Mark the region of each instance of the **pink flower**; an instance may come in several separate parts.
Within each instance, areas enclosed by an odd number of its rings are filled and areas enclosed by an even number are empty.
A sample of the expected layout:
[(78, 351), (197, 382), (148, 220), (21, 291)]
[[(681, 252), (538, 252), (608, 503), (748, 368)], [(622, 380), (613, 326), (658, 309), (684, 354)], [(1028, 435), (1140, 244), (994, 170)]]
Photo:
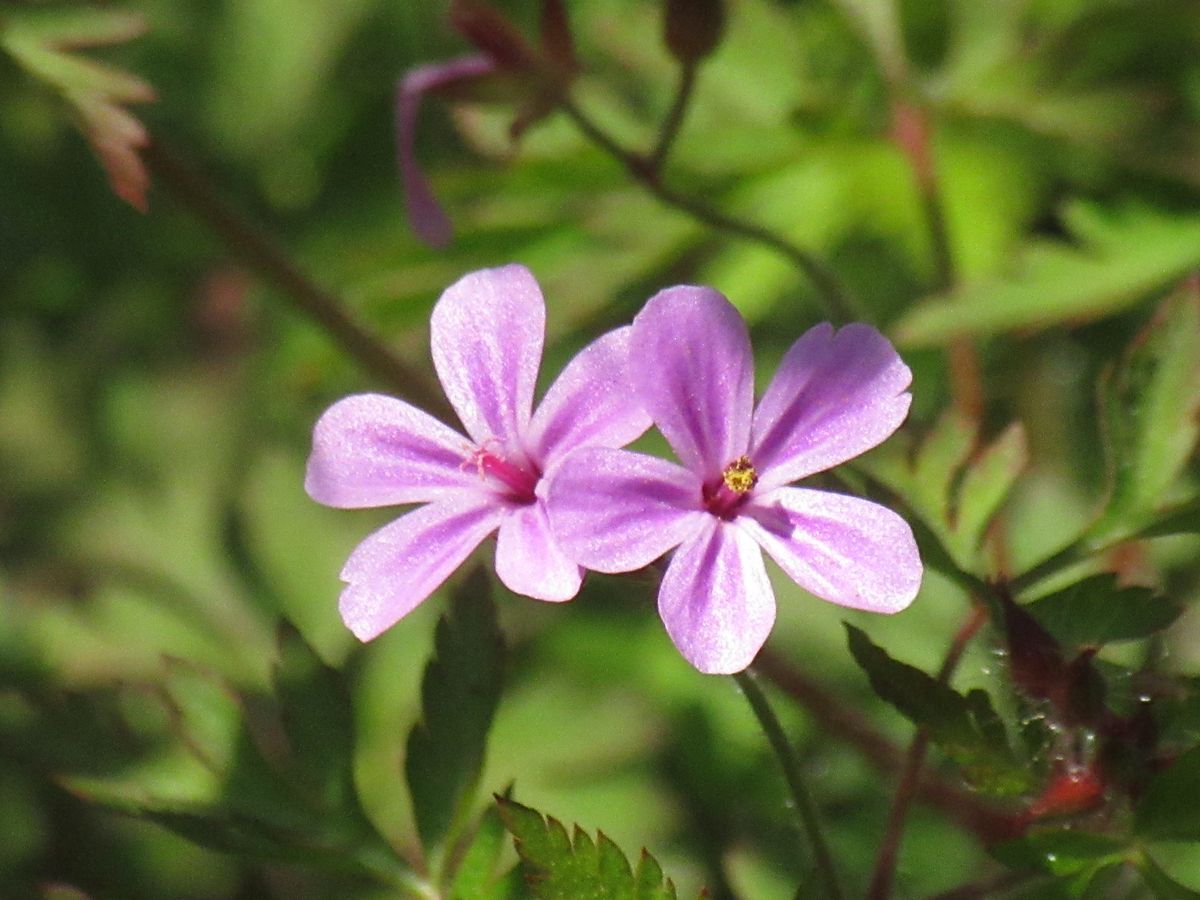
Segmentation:
[(317, 423), (304, 487), (316, 501), (342, 509), (424, 503), (369, 536), (352, 554), (342, 572), (341, 614), (349, 629), (363, 641), (379, 635), (426, 599), (488, 535), (498, 530), (495, 566), (501, 581), (516, 593), (547, 601), (566, 601), (577, 593), (583, 572), (561, 550), (550, 532), (544, 500), (546, 478), (569, 452), (581, 447), (624, 445), (650, 427), (649, 418), (630, 397), (624, 377), (630, 328), (615, 329), (580, 351), (552, 385), (535, 413), (530, 412), (544, 338), (544, 301), (533, 275), (520, 265), (469, 273), (444, 292), (431, 316), (431, 351), (438, 376), (470, 439), (401, 400), (375, 394), (352, 395), (333, 405)]
[(879, 505), (850, 496), (786, 485), (839, 464), (881, 443), (903, 422), (909, 407), (911, 374), (887, 340), (869, 325), (853, 324), (836, 331), (828, 323), (810, 329), (790, 348), (756, 410), (753, 405), (753, 363), (746, 324), (725, 297), (710, 288), (683, 286), (666, 289), (652, 298), (634, 320), (630, 345), (630, 379), (645, 408), (685, 466), (615, 448), (577, 451), (560, 467), (551, 486), (549, 505), (554, 534), (567, 553), (586, 568), (613, 573), (639, 569), (676, 547), (659, 588), (658, 609), (671, 638), (686, 659), (704, 673), (734, 673), (748, 666), (766, 639), (775, 619), (775, 600), (761, 553), (764, 549), (794, 581), (817, 596), (843, 606), (891, 614), (908, 606), (919, 589), (922, 567), (910, 527), (897, 515)]

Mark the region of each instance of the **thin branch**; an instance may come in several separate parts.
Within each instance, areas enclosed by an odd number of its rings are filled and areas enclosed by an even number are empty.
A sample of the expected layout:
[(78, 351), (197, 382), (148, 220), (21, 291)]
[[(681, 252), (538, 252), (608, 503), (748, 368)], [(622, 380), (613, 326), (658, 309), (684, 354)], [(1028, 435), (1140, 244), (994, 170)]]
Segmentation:
[(450, 415), (449, 407), (427, 378), (399, 357), (384, 343), (353, 317), (342, 300), (310, 279), (289, 257), (285, 250), (271, 237), (234, 209), (200, 171), (158, 140), (153, 140), (143, 151), (143, 159), (156, 177), (157, 182), (222, 240), (226, 247), (278, 288), (293, 306), (311, 319), (370, 374), (389, 388), (434, 414)]
[(679, 82), (672, 106), (664, 120), (656, 145), (648, 158), (648, 164), (651, 170), (657, 173), (661, 171), (682, 125), (692, 94), (696, 80), (697, 66), (695, 61), (681, 64)]
[[(887, 820), (867, 895), (868, 900), (885, 900), (890, 897), (901, 843), (908, 814), (919, 787), (922, 770), (929, 745), (929, 736), (926, 729), (919, 728), (907, 751), (901, 776)], [(970, 615), (956, 633), (937, 676), (939, 682), (947, 683), (956, 669), (969, 642), (987, 620), (986, 607), (975, 604)]]
[(794, 801), (796, 809), (811, 846), (818, 873), (824, 886), (823, 896), (833, 900), (842, 898), (832, 857), (823, 835), (815, 805), (805, 784), (799, 761), (779, 722), (757, 682), (757, 677), (750, 669), (733, 675), (751, 706), (782, 768)]
[(624, 166), (628, 173), (650, 193), (665, 204), (688, 214), (694, 219), (715, 229), (768, 247), (791, 261), (814, 285), (828, 315), (833, 319), (840, 322), (863, 318), (833, 272), (813, 254), (764, 227), (727, 215), (665, 185), (650, 161), (624, 148), (594, 122), (567, 96), (560, 101), (561, 108), (589, 140)]

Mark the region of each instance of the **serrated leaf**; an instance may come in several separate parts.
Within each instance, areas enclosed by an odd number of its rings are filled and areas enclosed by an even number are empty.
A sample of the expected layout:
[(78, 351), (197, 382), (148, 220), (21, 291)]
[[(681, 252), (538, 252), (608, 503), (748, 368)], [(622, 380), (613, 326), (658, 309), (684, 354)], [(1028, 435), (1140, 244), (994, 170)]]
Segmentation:
[(965, 697), (947, 685), (914, 667), (896, 660), (874, 643), (859, 629), (845, 622), (850, 651), (869, 679), (873, 689), (879, 697), (892, 705), (919, 727), (926, 729), (931, 739), (944, 753), (961, 767), (966, 778), (981, 790), (998, 795), (1010, 795), (1025, 792), (1031, 785), (1031, 774), (1012, 752), (1004, 726), (985, 692), (976, 689)]
[(1130, 355), (1108, 391), (1110, 455), (1115, 467), (1113, 495), (1105, 517), (1094, 529), (1102, 536), (1114, 530), (1139, 528), (1163, 502), (1192, 453), (1200, 436), (1200, 285), (1190, 284), (1165, 301), (1148, 327), (1134, 341)]
[(289, 773), (314, 792), (314, 799), (321, 807), (342, 808), (356, 804), (353, 779), (354, 724), (350, 695), (339, 673), (325, 665), (294, 628), (284, 625), (278, 632), (279, 657), (274, 672), (274, 687), (289, 745)]
[(991, 280), (962, 288), (952, 297), (932, 297), (916, 305), (897, 324), (892, 333), (899, 344), (911, 347), (936, 345), (961, 336), (977, 337), (1020, 329), (1024, 331), (1103, 317), (1128, 307), (1174, 282), (1200, 264), (1200, 218), (1168, 215), (1143, 209), (1123, 209), (1107, 217), (1102, 239), (1091, 233), (1083, 246), (1043, 243), (1028, 248), (1021, 270), (1008, 280)]
[(1100, 574), (1086, 578), (1079, 582), (1024, 606), (1035, 619), (1062, 644), (1077, 647), (1098, 647), (1108, 643), (1145, 638), (1169, 626), (1182, 614), (1183, 607), (1145, 587), (1119, 588), (1113, 574)]
[(600, 831), (595, 841), (578, 826), (574, 827), (572, 840), (561, 822), (514, 801), (497, 797), (497, 803), (504, 825), (513, 836), (515, 845), (524, 867), (527, 885), (533, 897), (543, 900), (574, 900), (581, 897), (611, 898), (615, 900), (675, 900), (676, 892), (672, 881), (664, 877), (660, 865), (643, 849), (635, 874), (623, 852)]
[(450, 608), (436, 628), (434, 655), (426, 667), (422, 683), (422, 718), (409, 734), (405, 770), (419, 836), (431, 858), (441, 852), (455, 825), (470, 805), (482, 767), (488, 734), (501, 691), (503, 668), (503, 646), (486, 574), (478, 568), (451, 596)]
[(1151, 780), (1135, 809), (1135, 831), (1139, 837), (1150, 840), (1179, 840), (1200, 841), (1200, 803), (1196, 802), (1200, 794), (1200, 747), (1194, 747), (1182, 755), (1169, 767)]

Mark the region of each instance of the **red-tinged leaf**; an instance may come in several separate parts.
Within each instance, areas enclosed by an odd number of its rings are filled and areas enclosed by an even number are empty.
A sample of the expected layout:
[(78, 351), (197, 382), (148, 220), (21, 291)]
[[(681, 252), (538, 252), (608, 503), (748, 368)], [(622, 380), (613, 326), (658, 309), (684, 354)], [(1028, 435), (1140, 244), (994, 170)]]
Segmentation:
[(542, 49), (547, 59), (563, 74), (569, 77), (578, 70), (573, 38), (564, 0), (543, 0), (541, 12), (541, 37)]
[(120, 107), (109, 103), (93, 101), (76, 107), (84, 123), (84, 132), (106, 172), (113, 192), (143, 214), (148, 210), (147, 192), (150, 184), (149, 175), (138, 151), (149, 145), (149, 136), (141, 122)]
[(451, 24), (478, 49), (493, 59), (500, 67), (517, 70), (532, 70), (538, 68), (541, 59), (525, 38), (501, 13), (483, 0), (452, 0), (449, 12)]
[(121, 44), (143, 35), (148, 29), (148, 23), (141, 13), (101, 8), (63, 8), (22, 11), (18, 26), (22, 32), (44, 46), (62, 50), (72, 50)]

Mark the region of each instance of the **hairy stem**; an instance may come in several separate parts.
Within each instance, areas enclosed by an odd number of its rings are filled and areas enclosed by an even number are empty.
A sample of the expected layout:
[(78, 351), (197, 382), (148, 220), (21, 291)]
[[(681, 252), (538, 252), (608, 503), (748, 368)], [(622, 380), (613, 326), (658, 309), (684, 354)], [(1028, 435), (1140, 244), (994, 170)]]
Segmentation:
[[(923, 767), (929, 744), (928, 732), (921, 727), (916, 733), (908, 749), (894, 799), (888, 816), (867, 895), (868, 900), (885, 900), (890, 897), (901, 843), (908, 814), (919, 787)], [(960, 662), (967, 645), (987, 620), (986, 607), (976, 604), (953, 638), (937, 677), (941, 683), (947, 683)]]
[(199, 170), (157, 139), (143, 149), (143, 158), (161, 186), (179, 203), (201, 220), (230, 250), (279, 289), (295, 308), (309, 317), (367, 372), (391, 389), (434, 414), (448, 415), (450, 411), (446, 403), (421, 373), (396, 355), (387, 345), (352, 316), (340, 298), (311, 280), (289, 257), (276, 241), (233, 208)]
[(824, 897), (839, 900), (842, 896), (831, 854), (822, 832), (816, 808), (805, 784), (799, 759), (761, 689), (753, 672), (747, 670), (733, 676), (745, 695), (779, 762), (792, 795), (796, 810), (811, 847), (819, 876), (824, 888)]
[(836, 321), (842, 322), (863, 317), (834, 273), (812, 253), (763, 227), (725, 214), (664, 184), (651, 161), (624, 148), (602, 129), (567, 96), (560, 101), (560, 107), (590, 141), (624, 166), (628, 173), (650, 193), (662, 202), (719, 231), (751, 241), (774, 250), (795, 265), (815, 287), (827, 315)]

